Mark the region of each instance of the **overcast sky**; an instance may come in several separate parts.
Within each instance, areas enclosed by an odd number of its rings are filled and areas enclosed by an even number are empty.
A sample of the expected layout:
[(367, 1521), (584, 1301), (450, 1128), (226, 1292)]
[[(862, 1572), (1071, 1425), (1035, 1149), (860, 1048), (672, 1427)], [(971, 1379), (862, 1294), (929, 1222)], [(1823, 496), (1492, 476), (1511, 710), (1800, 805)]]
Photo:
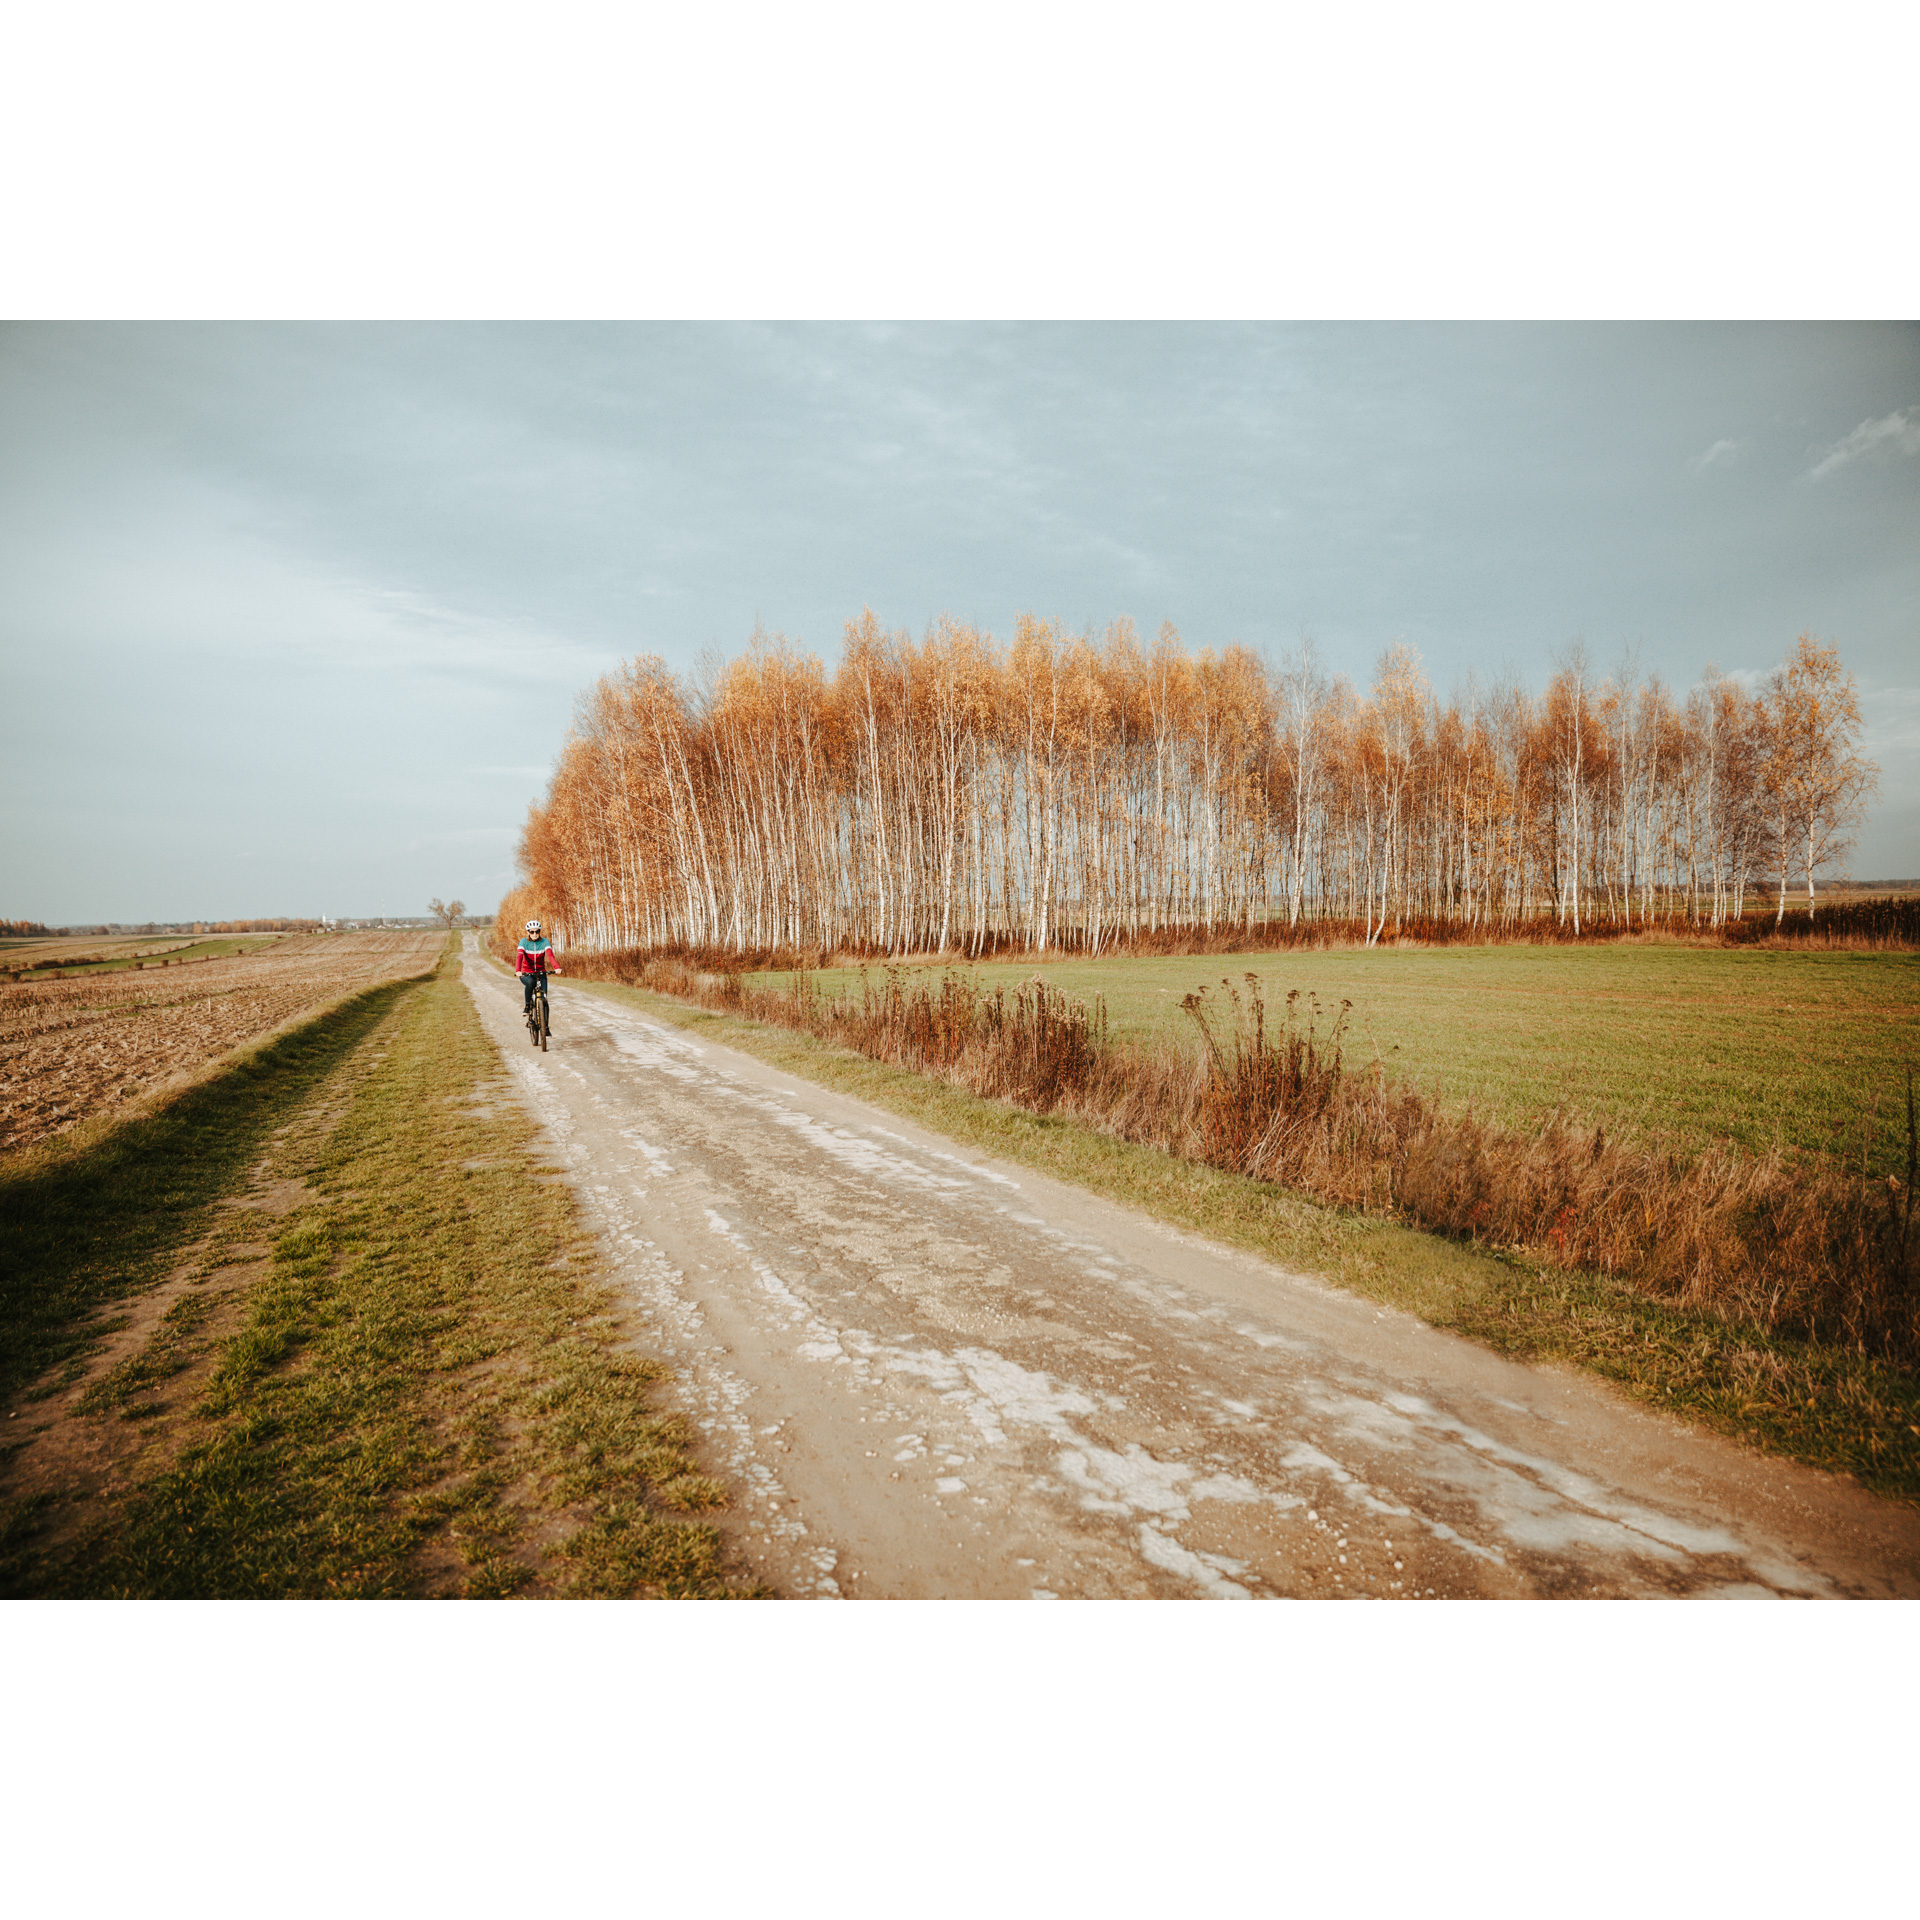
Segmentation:
[(1606, 668), (1628, 649), (1680, 690), (1708, 663), (1763, 674), (1806, 628), (1838, 644), (1864, 693), (1883, 794), (1852, 866), (1860, 876), (1920, 875), (1920, 327), (1909, 325), (368, 325), (27, 324), (0, 326), (0, 738), (9, 771), (2, 915), (51, 921), (418, 912), (432, 893), (490, 909), (512, 878), (514, 836), (561, 743), (575, 696), (620, 657), (654, 651), (686, 670), (705, 646), (736, 650), (760, 621), (834, 660), (843, 622), (863, 608), (916, 631), (944, 611), (1006, 635), (1021, 610), (1097, 628), (1124, 612), (1148, 635), (1171, 619), (1192, 646), (1242, 641), (1276, 653), (1311, 631), (1330, 665), (1364, 683), (1389, 642), (1415, 644), (1437, 689), (1509, 672), (1536, 688), (1575, 638)]

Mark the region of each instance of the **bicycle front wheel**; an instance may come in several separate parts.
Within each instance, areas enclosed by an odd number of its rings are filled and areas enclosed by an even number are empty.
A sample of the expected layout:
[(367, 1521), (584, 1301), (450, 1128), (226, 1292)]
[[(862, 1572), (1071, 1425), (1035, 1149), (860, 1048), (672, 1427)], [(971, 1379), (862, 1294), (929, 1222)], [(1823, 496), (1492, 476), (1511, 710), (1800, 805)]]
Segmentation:
[(538, 1043), (542, 1051), (548, 1050), (549, 1016), (547, 997), (544, 991), (536, 996), (536, 1018), (538, 1025)]

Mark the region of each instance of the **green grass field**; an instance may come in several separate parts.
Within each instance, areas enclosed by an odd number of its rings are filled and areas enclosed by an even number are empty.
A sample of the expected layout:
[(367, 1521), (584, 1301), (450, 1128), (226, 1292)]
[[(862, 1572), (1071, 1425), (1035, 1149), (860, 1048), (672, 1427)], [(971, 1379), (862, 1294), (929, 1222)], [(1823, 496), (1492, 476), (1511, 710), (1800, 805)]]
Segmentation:
[[(1272, 1010), (1294, 989), (1332, 1009), (1351, 999), (1346, 1058), (1355, 1067), (1379, 1058), (1390, 1072), (1515, 1127), (1531, 1125), (1560, 1107), (1633, 1138), (1694, 1148), (1715, 1139), (1859, 1153), (1862, 1122), (1875, 1122), (1868, 1165), (1881, 1173), (1905, 1168), (1905, 1069), (1920, 1065), (1920, 956), (1905, 953), (1753, 951), (1627, 943), (1589, 948), (1508, 946), (986, 964), (973, 970), (990, 988), (1040, 976), (1076, 997), (1104, 996), (1111, 1026), (1122, 1034), (1195, 1036), (1180, 1002), (1203, 986), (1222, 1002), (1221, 980), (1258, 974)], [(854, 988), (859, 974), (845, 969), (817, 976), (823, 992)]]

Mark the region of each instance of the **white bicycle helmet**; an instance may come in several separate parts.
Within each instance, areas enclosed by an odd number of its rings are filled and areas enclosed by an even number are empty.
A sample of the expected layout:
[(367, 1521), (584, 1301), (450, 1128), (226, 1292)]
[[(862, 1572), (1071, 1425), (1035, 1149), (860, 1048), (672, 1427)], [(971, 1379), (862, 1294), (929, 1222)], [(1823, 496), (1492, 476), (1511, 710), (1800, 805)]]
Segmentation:
[(526, 923), (525, 932), (530, 935), (538, 935), (541, 930), (541, 923), (536, 919), (531, 919)]

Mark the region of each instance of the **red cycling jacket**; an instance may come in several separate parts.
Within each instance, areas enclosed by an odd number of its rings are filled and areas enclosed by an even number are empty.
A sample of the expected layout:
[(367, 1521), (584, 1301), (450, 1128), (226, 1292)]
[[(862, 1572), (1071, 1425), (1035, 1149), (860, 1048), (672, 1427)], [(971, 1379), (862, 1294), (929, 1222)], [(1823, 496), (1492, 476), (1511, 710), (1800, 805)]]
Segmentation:
[(552, 943), (543, 937), (534, 942), (524, 938), (518, 945), (516, 960), (516, 973), (521, 974), (550, 972), (553, 953)]

